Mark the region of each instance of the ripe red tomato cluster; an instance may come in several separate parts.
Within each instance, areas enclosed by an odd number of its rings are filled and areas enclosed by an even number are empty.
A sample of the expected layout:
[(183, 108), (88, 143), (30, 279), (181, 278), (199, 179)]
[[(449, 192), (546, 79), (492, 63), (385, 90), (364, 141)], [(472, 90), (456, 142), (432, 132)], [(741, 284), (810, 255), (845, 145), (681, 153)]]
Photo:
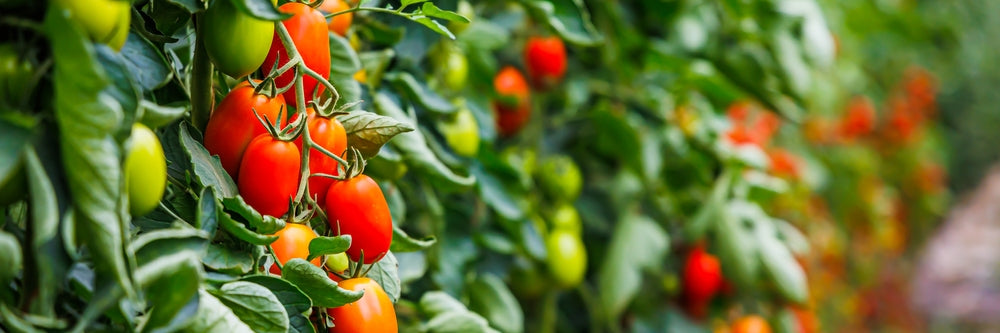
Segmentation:
[[(504, 136), (510, 136), (520, 131), (530, 118), (531, 114), (530, 95), (531, 90), (528, 83), (521, 71), (512, 66), (505, 66), (496, 75), (494, 79), (494, 87), (496, 94), (496, 99), (493, 104), (499, 133)], [(567, 69), (567, 56), (563, 41), (558, 37), (530, 37), (525, 46), (524, 62), (534, 88), (543, 91), (551, 88), (561, 81)]]

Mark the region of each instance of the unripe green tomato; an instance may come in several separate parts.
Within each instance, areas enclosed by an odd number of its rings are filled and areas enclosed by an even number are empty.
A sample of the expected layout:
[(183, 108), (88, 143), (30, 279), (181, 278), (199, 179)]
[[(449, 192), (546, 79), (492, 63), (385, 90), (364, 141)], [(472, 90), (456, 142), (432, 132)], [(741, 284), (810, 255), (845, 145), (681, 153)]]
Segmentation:
[(559, 201), (565, 201), (572, 202), (579, 196), (582, 186), (582, 177), (581, 172), (576, 164), (569, 156), (563, 155), (556, 155), (548, 158), (543, 161), (537, 175), (538, 181), (543, 190), (551, 197)]
[(333, 255), (328, 255), (325, 265), (329, 270), (333, 272), (340, 273), (348, 269), (349, 265), (349, 258), (345, 252), (341, 252)]
[(156, 135), (147, 127), (140, 123), (133, 124), (131, 142), (125, 162), (125, 179), (129, 197), (130, 211), (133, 216), (142, 216), (156, 208), (163, 195), (166, 184), (166, 164), (163, 149)]
[(442, 83), (445, 88), (451, 91), (461, 91), (465, 86), (468, 75), (468, 62), (466, 56), (463, 51), (452, 43), (448, 43), (442, 46), (436, 59), (437, 72), (438, 78)]
[[(456, 12), (461, 15), (472, 21), (476, 16), (472, 5), (468, 1), (460, 0), (457, 5)], [(468, 27), (470, 23), (468, 23), (457, 21), (450, 21), (448, 24), (448, 29), (457, 35), (464, 31)]]
[(106, 44), (116, 50), (121, 50), (125, 42), (129, 30), (131, 9), (130, 2), (122, 0), (54, 0), (56, 4), (70, 12), (70, 19), (76, 22), (92, 40)]
[(507, 164), (529, 176), (534, 174), (537, 168), (537, 154), (535, 150), (517, 146), (510, 146), (501, 151), (501, 157)]
[(34, 65), (20, 54), (12, 44), (2, 44), (0, 47), (0, 105), (5, 105), (13, 107), (20, 106), (22, 102), (30, 92), (31, 87), (29, 87), (30, 82), (34, 73)]
[[(202, 34), (206, 51), (213, 62), (220, 71), (234, 78), (239, 78), (247, 75), (257, 70), (265, 60), (272, 43), (274, 31), (274, 22), (257, 19), (237, 9), (229, 0), (217, 0), (208, 8), (199, 21), (199, 29), (204, 29)], [(276, 4), (277, 0), (271, 0), (272, 4)]]
[(579, 236), (569, 231), (563, 230), (554, 230), (549, 233), (546, 244), (548, 254), (547, 261), (549, 271), (556, 285), (563, 288), (571, 288), (580, 284), (586, 271), (587, 260), (585, 248)]
[(549, 214), (549, 220), (550, 224), (554, 230), (562, 230), (570, 232), (576, 235), (580, 235), (582, 230), (581, 221), (577, 210), (570, 202), (559, 202)]
[(450, 147), (459, 155), (467, 157), (474, 157), (478, 152), (480, 144), (480, 135), (477, 121), (471, 111), (462, 102), (461, 105), (451, 119), (444, 121), (439, 124), (440, 129)]

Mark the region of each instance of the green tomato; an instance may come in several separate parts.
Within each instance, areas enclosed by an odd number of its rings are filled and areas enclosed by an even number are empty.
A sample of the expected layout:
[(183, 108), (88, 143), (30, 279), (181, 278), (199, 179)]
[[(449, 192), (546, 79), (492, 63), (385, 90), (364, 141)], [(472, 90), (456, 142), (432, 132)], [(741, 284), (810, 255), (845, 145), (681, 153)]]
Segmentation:
[(131, 8), (129, 1), (121, 0), (54, 0), (56, 4), (70, 12), (70, 19), (78, 23), (92, 40), (106, 44), (116, 50), (121, 50), (126, 40), (130, 24)]
[(548, 254), (547, 259), (548, 268), (552, 278), (556, 285), (563, 288), (571, 288), (580, 284), (586, 271), (587, 259), (585, 248), (579, 236), (569, 231), (556, 229), (550, 232), (546, 241), (546, 246)]
[(325, 265), (330, 271), (334, 272), (339, 273), (343, 272), (348, 269), (349, 265), (349, 258), (345, 252), (341, 252), (333, 255), (328, 255)]
[(139, 123), (133, 124), (131, 142), (125, 162), (125, 179), (129, 197), (130, 211), (133, 216), (141, 216), (155, 209), (163, 195), (166, 184), (166, 164), (163, 149), (156, 135), (147, 127)]
[(31, 62), (24, 59), (12, 44), (4, 44), (0, 46), (0, 106), (5, 105), (12, 107), (19, 107), (32, 90), (30, 86), (34, 72), (34, 66)]
[(544, 191), (551, 197), (557, 201), (563, 201), (572, 202), (579, 196), (582, 186), (582, 177), (581, 172), (576, 164), (569, 156), (563, 155), (555, 155), (544, 160), (537, 175), (538, 181)]
[(577, 210), (570, 202), (559, 202), (548, 214), (550, 224), (554, 230), (562, 230), (570, 232), (576, 235), (580, 235), (582, 230), (581, 221)]
[[(476, 17), (473, 6), (467, 1), (462, 0), (458, 2), (456, 12), (461, 15), (467, 18), (471, 21)], [(458, 35), (468, 27), (470, 23), (461, 22), (457, 21), (450, 21), (448, 25), (449, 30)]]
[(442, 133), (450, 147), (459, 155), (467, 157), (474, 157), (478, 152), (480, 144), (480, 135), (477, 121), (471, 111), (466, 107), (464, 102), (460, 102), (458, 111), (454, 114), (452, 118), (439, 124), (439, 129)]
[(446, 89), (452, 91), (461, 91), (465, 86), (468, 75), (468, 62), (463, 50), (450, 40), (444, 40), (436, 45), (431, 52), (431, 59), (435, 68), (435, 79)]
[[(230, 1), (217, 0), (208, 8), (199, 21), (199, 29), (204, 29), (202, 34), (207, 52), (212, 61), (220, 71), (232, 77), (237, 78), (243, 77), (257, 70), (265, 60), (274, 38), (274, 22), (257, 19), (241, 11)], [(272, 4), (276, 4), (277, 0), (271, 0)]]

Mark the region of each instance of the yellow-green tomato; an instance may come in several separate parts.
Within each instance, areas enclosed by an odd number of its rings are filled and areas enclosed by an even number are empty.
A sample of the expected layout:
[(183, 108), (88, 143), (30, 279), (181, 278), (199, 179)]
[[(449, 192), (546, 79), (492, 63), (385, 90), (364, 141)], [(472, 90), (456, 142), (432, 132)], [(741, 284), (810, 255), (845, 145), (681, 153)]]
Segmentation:
[(577, 235), (581, 235), (581, 221), (577, 210), (570, 202), (559, 202), (549, 213), (549, 222), (553, 230), (562, 230), (570, 232)]
[(583, 278), (586, 271), (587, 260), (585, 248), (580, 236), (566, 230), (554, 230), (550, 232), (546, 241), (546, 246), (548, 254), (547, 259), (548, 268), (555, 284), (560, 287), (565, 288), (571, 288), (579, 285)]
[(150, 212), (157, 206), (164, 193), (166, 182), (166, 165), (164, 153), (160, 142), (154, 133), (144, 125), (137, 123), (133, 125), (131, 142), (125, 162), (125, 179), (129, 197), (130, 211), (133, 216), (140, 216)]
[[(475, 15), (474, 8), (469, 2), (464, 0), (460, 0), (457, 5), (456, 12), (461, 15), (470, 20), (470, 22), (474, 19)], [(457, 21), (452, 21), (448, 23), (448, 27), (450, 31), (457, 35), (466, 29), (470, 23), (463, 22)]]
[(538, 181), (544, 191), (558, 201), (573, 201), (579, 196), (582, 186), (582, 177), (581, 172), (576, 164), (569, 156), (563, 155), (556, 155), (548, 158), (543, 161), (540, 167), (537, 175)]
[(121, 50), (125, 42), (129, 30), (131, 9), (130, 2), (123, 0), (55, 0), (54, 2), (62, 8), (69, 11), (71, 20), (78, 23), (92, 40), (106, 44), (116, 50)]
[(461, 103), (461, 105), (452, 118), (440, 123), (439, 127), (447, 142), (452, 149), (459, 155), (469, 157), (474, 157), (478, 152), (480, 144), (480, 136), (477, 122), (471, 111)]
[[(257, 19), (239, 10), (229, 0), (217, 0), (208, 8), (199, 21), (199, 29), (204, 29), (199, 36), (204, 38), (205, 48), (212, 61), (220, 71), (232, 77), (237, 78), (243, 77), (257, 70), (265, 60), (274, 38), (274, 22)], [(272, 4), (277, 4), (276, 0), (271, 0)]]
[(345, 252), (341, 252), (336, 254), (327, 256), (327, 260), (325, 264), (328, 269), (333, 272), (340, 273), (348, 269), (349, 265), (349, 258)]
[(460, 47), (451, 42), (446, 40), (439, 44), (434, 57), (437, 78), (443, 85), (443, 87), (451, 91), (461, 91), (465, 86), (468, 75), (468, 62), (466, 56)]

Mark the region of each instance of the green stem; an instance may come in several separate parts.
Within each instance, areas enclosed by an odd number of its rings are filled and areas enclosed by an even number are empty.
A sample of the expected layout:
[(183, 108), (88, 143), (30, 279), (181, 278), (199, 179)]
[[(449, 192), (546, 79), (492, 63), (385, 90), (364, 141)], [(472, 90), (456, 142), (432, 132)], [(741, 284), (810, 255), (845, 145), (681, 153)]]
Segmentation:
[(192, 61), (192, 70), (190, 78), (190, 93), (192, 104), (192, 122), (197, 129), (204, 131), (206, 127), (211, 114), (214, 103), (214, 95), (212, 89), (212, 78), (213, 66), (207, 54), (203, 40), (204, 35), (204, 31), (197, 26), (202, 14), (196, 14), (196, 36), (194, 57)]
[(355, 7), (338, 12), (332, 13), (324, 16), (328, 19), (338, 15), (365, 10), (375, 12), (393, 14), (401, 16), (409, 17), (409, 15), (400, 11), (405, 8), (400, 8), (399, 11), (382, 8), (374, 7), (362, 7), (358, 6), (360, 7)]

